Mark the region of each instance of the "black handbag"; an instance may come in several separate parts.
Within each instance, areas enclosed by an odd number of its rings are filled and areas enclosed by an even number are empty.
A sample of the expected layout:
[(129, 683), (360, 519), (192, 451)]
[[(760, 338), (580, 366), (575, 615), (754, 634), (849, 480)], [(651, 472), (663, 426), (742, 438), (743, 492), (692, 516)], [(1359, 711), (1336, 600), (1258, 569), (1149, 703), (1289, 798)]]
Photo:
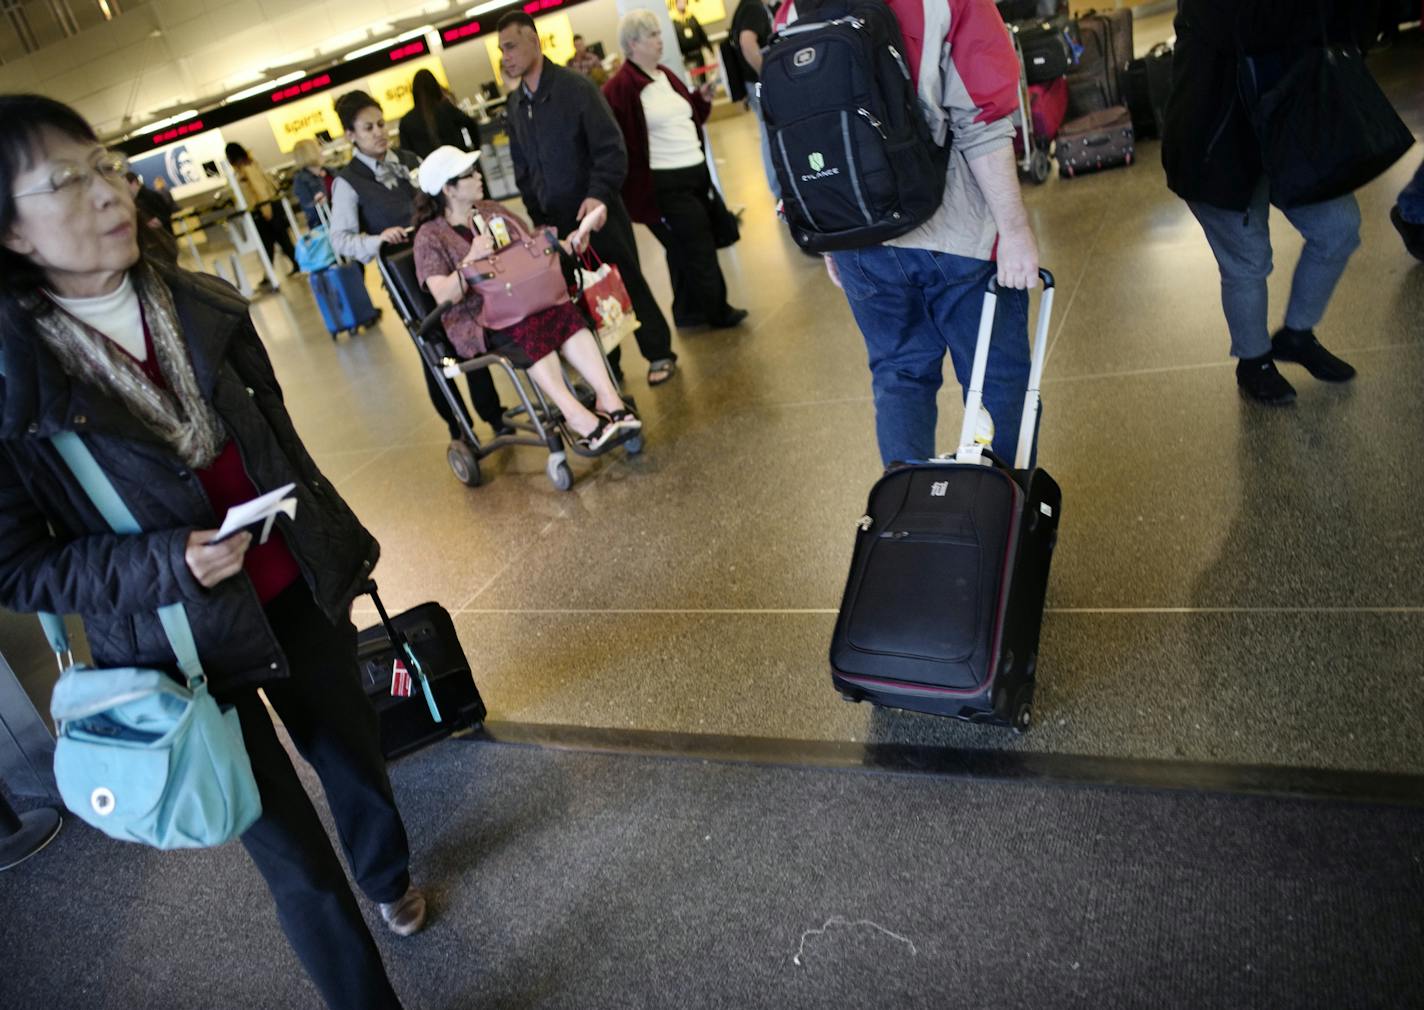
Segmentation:
[(1320, 7), (1323, 45), (1304, 51), (1273, 86), (1261, 93), (1256, 108), (1256, 127), (1272, 203), (1284, 209), (1324, 202), (1351, 193), (1383, 173), (1406, 152), (1415, 140), (1371, 74), (1359, 47), (1330, 45), (1325, 35), (1324, 7)]
[(709, 188), (709, 196), (713, 235), (716, 248), (723, 249), (733, 245), (740, 239), (740, 219), (730, 211), (716, 186), (712, 184)]

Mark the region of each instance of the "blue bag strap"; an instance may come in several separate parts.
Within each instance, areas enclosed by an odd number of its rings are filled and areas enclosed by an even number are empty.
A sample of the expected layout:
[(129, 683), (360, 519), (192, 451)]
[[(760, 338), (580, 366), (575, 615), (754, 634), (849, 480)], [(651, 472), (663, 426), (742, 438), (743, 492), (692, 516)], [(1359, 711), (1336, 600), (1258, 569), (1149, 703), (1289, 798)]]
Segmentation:
[[(74, 432), (64, 431), (51, 436), (51, 441), (96, 508), (116, 533), (129, 535), (143, 532), (138, 523), (83, 441)], [(184, 605), (177, 603), (158, 608), (157, 613), (178, 663), (191, 689), (206, 680)], [(61, 621), (53, 614), (40, 614), (40, 620), (57, 654), (69, 651), (69, 644)]]

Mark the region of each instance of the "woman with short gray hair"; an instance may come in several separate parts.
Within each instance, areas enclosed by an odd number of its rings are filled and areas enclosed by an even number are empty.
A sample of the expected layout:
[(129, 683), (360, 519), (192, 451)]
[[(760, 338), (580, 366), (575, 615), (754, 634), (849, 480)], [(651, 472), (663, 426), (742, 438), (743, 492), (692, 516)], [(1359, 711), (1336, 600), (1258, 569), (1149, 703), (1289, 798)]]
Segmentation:
[(711, 84), (691, 93), (676, 74), (660, 63), (663, 51), (662, 23), (653, 12), (641, 8), (624, 14), (619, 26), (619, 42), (628, 60), (602, 89), (624, 136), (629, 166), (622, 193), (632, 219), (647, 226), (665, 249), (674, 296), (673, 321), (681, 328), (697, 326), (732, 327), (746, 319), (746, 310), (731, 307), (718, 261), (715, 225), (716, 202), (706, 163), (701, 128), (711, 113)]

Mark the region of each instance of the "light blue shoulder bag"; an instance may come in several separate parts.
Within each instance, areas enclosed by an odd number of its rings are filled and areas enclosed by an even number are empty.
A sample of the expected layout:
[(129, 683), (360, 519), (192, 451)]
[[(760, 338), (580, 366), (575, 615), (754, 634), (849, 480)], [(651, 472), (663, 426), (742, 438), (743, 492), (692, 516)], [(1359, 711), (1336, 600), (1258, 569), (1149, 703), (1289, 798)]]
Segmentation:
[[(82, 820), (115, 838), (165, 849), (217, 846), (238, 836), (261, 816), (261, 802), (235, 709), (223, 713), (209, 693), (185, 609), (180, 602), (156, 610), (188, 686), (182, 686), (159, 670), (133, 668), (97, 669), (74, 663), (63, 622), (55, 614), (38, 615), (63, 669), (50, 703), (57, 729), (54, 772), (64, 803)], [(141, 533), (135, 519), (78, 435), (66, 431), (50, 439), (95, 506), (117, 534)]]

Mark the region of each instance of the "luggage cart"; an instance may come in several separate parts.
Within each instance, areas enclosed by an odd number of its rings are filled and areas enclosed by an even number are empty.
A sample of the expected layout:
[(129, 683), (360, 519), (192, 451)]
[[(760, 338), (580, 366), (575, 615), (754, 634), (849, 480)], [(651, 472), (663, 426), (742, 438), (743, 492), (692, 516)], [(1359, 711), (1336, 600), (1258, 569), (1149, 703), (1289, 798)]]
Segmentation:
[(1034, 130), (1026, 65), (1018, 34), (1011, 26), (1007, 26), (1019, 67), (1018, 106), (1016, 127), (1020, 134), (1023, 153), (1018, 160), (1018, 169), (1036, 184), (1045, 183), (1051, 171), (1050, 148), (1052, 140), (1037, 137)]
[[(602, 455), (621, 445), (630, 456), (641, 452), (644, 444), (642, 429), (631, 431), (593, 454), (579, 448), (575, 434), (566, 428), (562, 416), (524, 371), (533, 364), (516, 345), (506, 344), (468, 361), (454, 357), (446, 343), (440, 319), (448, 305), (435, 305), (416, 279), (412, 246), (384, 247), (376, 259), (385, 288), (421, 356), (424, 366), (431, 371), (460, 428), (460, 437), (449, 444), (446, 460), (458, 480), (472, 488), (482, 483), (479, 461), (507, 446), (524, 445), (547, 449), (546, 475), (557, 490), (566, 491), (573, 486), (573, 475), (567, 461), (567, 451), (586, 457)], [(504, 421), (516, 433), (481, 442), (474, 432), (460, 393), (446, 381), (483, 366), (503, 370), (520, 399), (520, 405), (505, 412)], [(593, 391), (570, 384), (566, 374), (564, 381), (585, 406), (594, 409)], [(616, 387), (622, 391), (601, 343), (596, 337), (605, 366)], [(624, 402), (636, 412), (636, 401), (624, 394)]]

